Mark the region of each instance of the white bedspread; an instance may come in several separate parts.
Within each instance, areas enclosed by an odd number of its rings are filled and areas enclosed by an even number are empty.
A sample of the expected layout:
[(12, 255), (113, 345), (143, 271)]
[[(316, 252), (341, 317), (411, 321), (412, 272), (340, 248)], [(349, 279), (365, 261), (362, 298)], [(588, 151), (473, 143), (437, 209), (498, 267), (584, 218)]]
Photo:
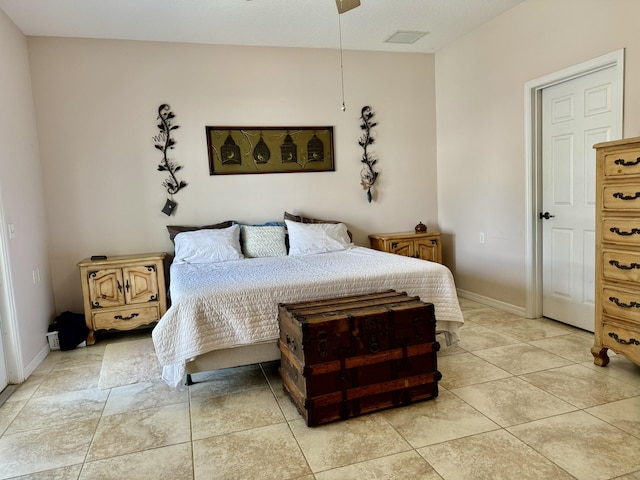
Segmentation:
[(246, 259), (212, 264), (172, 264), (170, 271), (170, 290), (172, 304), (153, 331), (153, 340), (158, 358), (163, 368), (163, 379), (173, 387), (177, 387), (185, 376), (185, 363), (197, 356), (214, 350), (264, 342), (272, 342), (278, 339), (277, 304), (395, 289), (434, 304), (438, 331), (444, 331), (448, 345), (457, 342), (459, 329), (463, 321), (451, 272), (444, 265), (377, 251), (362, 247), (354, 247), (343, 251), (303, 256), (290, 256)]

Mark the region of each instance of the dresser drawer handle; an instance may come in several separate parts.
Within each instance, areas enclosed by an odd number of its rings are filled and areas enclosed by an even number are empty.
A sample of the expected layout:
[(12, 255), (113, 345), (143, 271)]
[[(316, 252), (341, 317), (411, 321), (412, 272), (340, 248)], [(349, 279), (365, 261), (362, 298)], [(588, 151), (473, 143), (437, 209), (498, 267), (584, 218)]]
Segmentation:
[(625, 201), (634, 200), (640, 198), (640, 192), (636, 192), (634, 196), (629, 195), (625, 195), (621, 192), (617, 192), (612, 195), (614, 198), (618, 198)]
[(398, 242), (392, 242), (391, 244), (391, 248), (393, 249), (397, 248), (398, 244)]
[(618, 343), (625, 345), (640, 345), (640, 341), (639, 341), (634, 338), (630, 338), (630, 340), (628, 341), (619, 338), (619, 336), (615, 333), (611, 332), (607, 335), (612, 338)]
[(622, 231), (617, 227), (613, 227), (609, 229), (611, 232), (621, 236), (628, 236), (638, 234), (640, 234), (640, 229), (638, 228), (634, 228), (630, 231), (628, 232)]
[(622, 308), (640, 308), (640, 303), (633, 301), (629, 304), (621, 303), (617, 297), (609, 297), (609, 301), (613, 302), (614, 303), (618, 306)]
[(628, 265), (622, 265), (616, 260), (611, 260), (610, 259), (609, 264), (621, 270), (625, 270), (640, 269), (640, 264), (634, 262), (627, 266)]
[(114, 316), (114, 319), (119, 320), (130, 320), (140, 315), (138, 313), (134, 313), (127, 317), (123, 317), (122, 315), (118, 315)]
[(640, 157), (639, 157), (634, 161), (627, 162), (623, 159), (618, 159), (613, 162), (617, 165), (626, 166), (634, 166), (640, 164)]

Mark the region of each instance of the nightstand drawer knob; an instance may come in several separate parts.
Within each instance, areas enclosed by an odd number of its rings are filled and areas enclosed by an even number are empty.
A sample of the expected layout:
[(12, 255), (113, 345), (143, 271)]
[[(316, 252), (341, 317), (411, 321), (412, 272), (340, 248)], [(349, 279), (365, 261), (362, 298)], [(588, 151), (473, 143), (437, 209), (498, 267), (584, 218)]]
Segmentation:
[(114, 319), (119, 320), (130, 320), (140, 315), (137, 313), (132, 313), (131, 315), (127, 317), (123, 317), (122, 315), (118, 315), (114, 316)]

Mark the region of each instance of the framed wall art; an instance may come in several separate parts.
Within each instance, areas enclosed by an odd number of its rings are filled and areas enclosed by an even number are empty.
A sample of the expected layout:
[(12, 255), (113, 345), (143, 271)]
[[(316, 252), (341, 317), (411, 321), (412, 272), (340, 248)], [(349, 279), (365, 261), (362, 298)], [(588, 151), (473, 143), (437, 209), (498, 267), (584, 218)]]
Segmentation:
[(312, 127), (228, 127), (206, 126), (206, 132), (210, 175), (308, 172), (335, 171), (334, 153), (333, 126)]

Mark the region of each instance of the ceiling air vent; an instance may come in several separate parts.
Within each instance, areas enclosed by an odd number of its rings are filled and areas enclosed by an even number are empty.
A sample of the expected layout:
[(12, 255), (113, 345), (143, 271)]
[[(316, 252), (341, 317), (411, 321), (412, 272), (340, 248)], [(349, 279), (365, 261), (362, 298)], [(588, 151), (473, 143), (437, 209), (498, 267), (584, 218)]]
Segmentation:
[(428, 32), (416, 31), (397, 31), (383, 41), (386, 43), (407, 44), (412, 44), (424, 36), (428, 34)]

